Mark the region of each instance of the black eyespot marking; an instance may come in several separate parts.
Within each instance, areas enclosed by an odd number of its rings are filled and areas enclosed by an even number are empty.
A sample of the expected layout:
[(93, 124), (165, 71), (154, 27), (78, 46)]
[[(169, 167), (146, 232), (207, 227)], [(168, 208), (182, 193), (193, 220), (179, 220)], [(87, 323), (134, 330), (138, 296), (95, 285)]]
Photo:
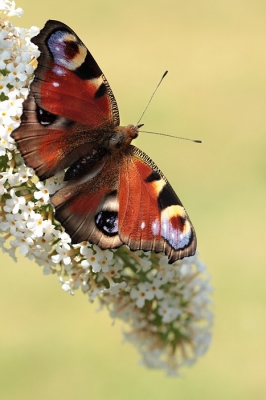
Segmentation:
[(99, 77), (103, 74), (102, 73), (99, 67), (95, 61), (92, 57), (92, 56), (87, 50), (87, 54), (85, 59), (83, 63), (77, 68), (73, 71), (80, 79), (88, 80)]
[(50, 125), (55, 122), (55, 121), (57, 117), (56, 115), (49, 112), (37, 106), (36, 113), (37, 113), (37, 117), (38, 121), (41, 125), (46, 126)]
[(172, 189), (169, 185), (165, 185), (159, 194), (158, 200), (158, 204), (161, 211), (162, 210), (173, 205), (182, 205), (180, 201)]
[(157, 181), (161, 179), (161, 177), (158, 172), (153, 171), (145, 180), (146, 182), (150, 182)]
[[(185, 224), (187, 220), (187, 219), (181, 216), (179, 216), (179, 220), (180, 230), (182, 230), (183, 232)], [(191, 238), (191, 234), (190, 232), (190, 236)]]
[(117, 196), (117, 190), (114, 190), (108, 193), (108, 197), (113, 197)]
[(96, 215), (95, 218), (95, 222), (98, 229), (108, 236), (113, 236), (117, 235), (118, 231), (118, 213), (116, 212), (106, 211), (102, 211)]
[(65, 54), (67, 59), (74, 59), (79, 52), (79, 48), (78, 44), (74, 41), (65, 41), (65, 50), (64, 48)]
[(94, 93), (94, 97), (95, 99), (99, 98), (103, 96), (107, 93), (107, 88), (105, 84), (103, 82), (99, 87), (95, 94)]

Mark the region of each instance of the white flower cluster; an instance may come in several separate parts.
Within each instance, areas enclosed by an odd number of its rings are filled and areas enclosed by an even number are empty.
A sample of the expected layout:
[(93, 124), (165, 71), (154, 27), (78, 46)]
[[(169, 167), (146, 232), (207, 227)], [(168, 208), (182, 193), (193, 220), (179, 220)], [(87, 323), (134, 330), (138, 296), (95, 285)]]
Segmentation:
[(133, 253), (125, 246), (115, 251), (103, 250), (86, 242), (74, 245), (59, 223), (54, 218), (54, 211), (49, 202), (50, 196), (61, 186), (64, 172), (43, 182), (38, 182), (32, 169), (26, 167), (10, 135), (13, 130), (18, 127), (22, 110), (22, 103), (27, 96), (29, 87), (37, 62), (39, 51), (29, 39), (39, 33), (37, 28), (26, 29), (16, 28), (7, 20), (7, 16), (21, 15), (22, 9), (15, 9), (14, 1), (0, 0), (0, 186), (0, 247), (15, 260), (17, 252), (43, 267), (44, 274), (56, 273), (64, 291), (71, 294), (79, 288), (86, 293), (91, 301), (98, 297), (102, 305), (107, 306), (112, 318), (120, 318), (127, 323), (128, 328), (125, 337), (136, 345), (140, 352), (144, 363), (149, 367), (166, 369), (170, 374), (177, 374), (181, 365), (190, 364), (207, 350), (210, 342), (210, 330), (212, 323), (209, 277), (204, 265), (194, 256), (169, 265), (166, 257), (149, 253), (137, 252)]
[(20, 17), (23, 13), (23, 10), (20, 8), (15, 8), (16, 6), (15, 1), (5, 0), (0, 0), (0, 8), (1, 18), (3, 18), (3, 16), (12, 17), (12, 16), (16, 16)]
[(166, 256), (147, 255), (144, 261), (151, 263), (148, 268), (137, 269), (137, 265), (142, 263), (143, 258), (136, 264), (135, 269), (123, 269), (121, 274), (127, 276), (127, 283), (132, 289), (113, 297), (101, 297), (102, 304), (107, 304), (111, 317), (121, 319), (126, 322), (128, 327), (125, 333), (125, 338), (133, 343), (138, 349), (142, 356), (142, 362), (152, 368), (164, 368), (169, 375), (178, 375), (180, 368), (185, 365), (190, 366), (195, 362), (198, 356), (202, 356), (209, 347), (211, 339), (210, 331), (213, 319), (210, 296), (212, 291), (205, 265), (199, 261), (197, 255), (174, 263), (170, 266)]

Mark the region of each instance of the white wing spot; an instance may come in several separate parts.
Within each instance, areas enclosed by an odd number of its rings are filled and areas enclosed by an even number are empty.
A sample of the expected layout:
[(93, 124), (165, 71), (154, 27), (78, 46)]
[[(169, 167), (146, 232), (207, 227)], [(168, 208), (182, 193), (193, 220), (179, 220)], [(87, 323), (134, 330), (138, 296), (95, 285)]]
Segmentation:
[(142, 221), (140, 227), (142, 230), (144, 229), (146, 225), (144, 221)]
[(59, 66), (55, 66), (53, 69), (53, 71), (56, 75), (63, 76), (65, 74), (65, 70), (64, 70), (60, 67)]
[(64, 66), (68, 66), (69, 62), (63, 58), (62, 58), (58, 60), (60, 64)]
[(152, 232), (154, 236), (157, 236), (159, 232), (159, 222), (160, 221), (156, 220), (154, 222), (153, 220), (152, 227)]

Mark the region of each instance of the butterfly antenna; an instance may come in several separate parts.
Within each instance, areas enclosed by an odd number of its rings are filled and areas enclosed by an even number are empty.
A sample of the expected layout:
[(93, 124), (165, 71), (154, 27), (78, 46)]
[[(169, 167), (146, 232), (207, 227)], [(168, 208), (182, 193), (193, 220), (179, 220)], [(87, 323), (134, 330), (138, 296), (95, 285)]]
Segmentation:
[(178, 139), (191, 141), (197, 143), (202, 143), (202, 141), (201, 140), (191, 139), (189, 138), (176, 136), (168, 134), (158, 132), (148, 131), (140, 131), (138, 132), (147, 133), (159, 135), (165, 136)]
[(156, 87), (149, 100), (137, 123), (136, 126), (138, 126), (144, 115), (155, 94), (162, 81), (166, 75), (167, 75), (168, 71), (165, 71), (159, 82)]

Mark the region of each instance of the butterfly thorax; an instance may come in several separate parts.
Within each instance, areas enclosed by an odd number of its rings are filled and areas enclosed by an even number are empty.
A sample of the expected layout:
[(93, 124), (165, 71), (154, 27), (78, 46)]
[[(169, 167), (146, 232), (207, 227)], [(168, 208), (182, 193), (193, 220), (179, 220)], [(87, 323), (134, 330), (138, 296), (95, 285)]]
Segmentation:
[[(89, 152), (82, 155), (72, 162), (65, 174), (65, 181), (83, 178), (84, 176), (89, 174), (91, 176), (97, 174), (110, 156), (115, 160), (119, 161), (124, 153), (125, 153), (130, 146), (131, 141), (138, 136), (138, 126), (129, 125), (125, 127), (118, 126), (112, 131), (104, 132), (102, 141), (98, 141), (92, 149), (88, 146)], [(86, 142), (83, 146), (83, 151), (86, 152)]]
[(114, 132), (111, 136), (107, 144), (107, 147), (111, 154), (112, 153), (123, 151), (128, 148), (132, 140), (136, 138), (138, 135), (138, 126), (130, 125), (129, 125), (125, 127), (121, 126), (116, 127)]

